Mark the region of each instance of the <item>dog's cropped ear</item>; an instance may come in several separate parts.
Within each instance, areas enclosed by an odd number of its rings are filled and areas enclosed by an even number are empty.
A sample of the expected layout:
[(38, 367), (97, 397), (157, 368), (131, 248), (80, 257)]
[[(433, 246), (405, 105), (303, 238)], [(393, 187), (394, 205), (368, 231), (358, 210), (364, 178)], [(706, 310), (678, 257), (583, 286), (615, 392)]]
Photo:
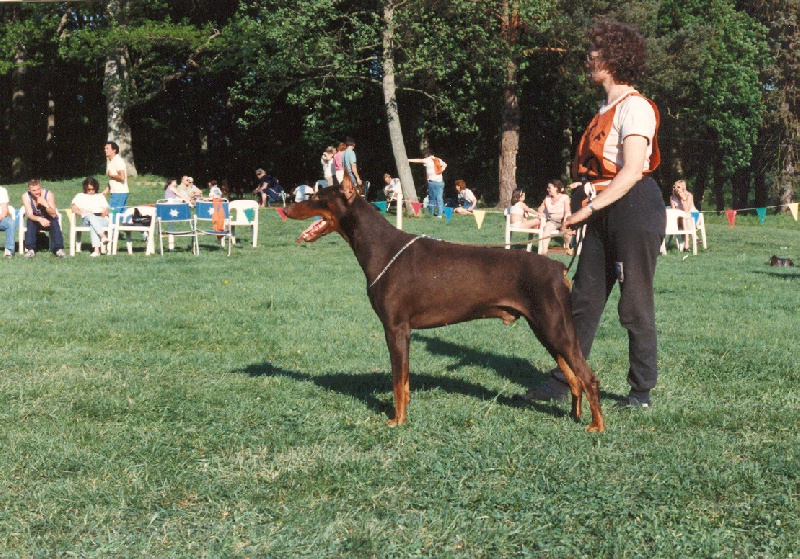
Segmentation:
[(353, 182), (349, 175), (350, 174), (345, 173), (341, 186), (342, 191), (346, 199), (348, 204), (352, 204), (352, 203), (359, 195), (359, 191)]

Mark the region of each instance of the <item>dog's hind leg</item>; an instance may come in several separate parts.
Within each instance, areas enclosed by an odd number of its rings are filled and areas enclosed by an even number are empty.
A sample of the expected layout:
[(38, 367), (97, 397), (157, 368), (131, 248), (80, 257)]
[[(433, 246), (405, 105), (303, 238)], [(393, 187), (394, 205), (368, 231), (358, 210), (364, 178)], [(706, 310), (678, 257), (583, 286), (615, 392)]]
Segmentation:
[(401, 426), (406, 420), (406, 408), (410, 400), (409, 365), (410, 337), (410, 327), (406, 324), (393, 327), (385, 326), (385, 336), (390, 355), (392, 370), (392, 380), (395, 403), (395, 417), (387, 422), (387, 426)]
[(586, 427), (586, 431), (601, 432), (605, 429), (604, 419), (601, 411), (599, 399), (599, 381), (596, 376), (588, 369), (588, 365), (585, 366), (585, 370), (580, 370), (576, 373), (570, 366), (562, 355), (558, 355), (556, 359), (558, 365), (564, 374), (570, 387), (572, 395), (572, 414), (576, 419), (580, 419), (581, 413), (581, 408), (582, 392), (586, 392), (589, 403), (592, 416), (592, 422)]

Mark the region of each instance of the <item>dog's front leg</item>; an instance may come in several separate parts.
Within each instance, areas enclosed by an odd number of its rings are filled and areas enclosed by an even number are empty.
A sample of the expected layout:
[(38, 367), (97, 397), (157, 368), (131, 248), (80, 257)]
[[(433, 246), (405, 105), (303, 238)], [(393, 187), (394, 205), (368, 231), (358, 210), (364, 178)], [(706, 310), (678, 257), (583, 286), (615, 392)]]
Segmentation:
[(410, 401), (409, 368), (410, 328), (407, 324), (394, 326), (385, 326), (385, 335), (390, 355), (392, 370), (392, 379), (395, 404), (395, 415), (393, 419), (387, 422), (387, 426), (400, 426), (406, 421), (406, 406)]

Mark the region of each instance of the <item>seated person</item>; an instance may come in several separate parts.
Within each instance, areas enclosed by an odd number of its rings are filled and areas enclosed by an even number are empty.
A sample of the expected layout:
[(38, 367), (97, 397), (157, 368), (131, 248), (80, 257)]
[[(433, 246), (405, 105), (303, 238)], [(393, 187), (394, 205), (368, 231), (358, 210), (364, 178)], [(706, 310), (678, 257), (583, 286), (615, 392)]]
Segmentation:
[(525, 193), (523, 189), (519, 188), (513, 191), (511, 201), (512, 205), (509, 209), (510, 219), (510, 223), (520, 228), (529, 229), (535, 229), (539, 227), (540, 221), (537, 213), (525, 204)]
[(210, 180), (208, 184), (209, 188), (209, 192), (208, 196), (210, 199), (219, 198), (223, 198), (222, 190), (218, 185), (217, 180)]
[(28, 183), (28, 191), (22, 195), (22, 199), (27, 219), (27, 225), (24, 246), (26, 259), (35, 257), (36, 242), (39, 231), (44, 230), (49, 231), (53, 254), (61, 259), (65, 257), (62, 231), (60, 225), (59, 216), (53, 192), (42, 188), (38, 179), (31, 179)]
[(185, 190), (180, 188), (175, 178), (171, 178), (167, 180), (164, 192), (164, 199), (169, 200), (183, 200), (189, 203), (189, 197)]
[(269, 202), (276, 202), (280, 200), (286, 201), (286, 194), (278, 178), (277, 177), (273, 177), (272, 181), (266, 191)]
[(90, 228), (91, 243), (93, 248), (92, 257), (100, 256), (102, 246), (110, 241), (104, 230), (109, 224), (108, 216), (110, 208), (104, 196), (98, 192), (100, 183), (93, 177), (88, 177), (82, 181), (83, 192), (76, 195), (72, 201), (71, 210), (78, 216), (82, 217), (82, 224)]
[(385, 200), (388, 202), (394, 201), (398, 193), (402, 195), (402, 190), (401, 183), (399, 178), (393, 178), (390, 174), (386, 173), (384, 177), (385, 184), (384, 189)]
[(267, 175), (263, 169), (260, 168), (256, 170), (256, 174), (258, 181), (257, 185), (253, 192), (257, 199), (261, 208), (268, 206), (268, 197), (267, 190), (270, 186), (271, 178)]
[[(686, 189), (686, 180), (677, 180), (673, 186), (673, 193), (670, 198), (670, 208), (677, 209), (689, 213), (698, 211), (694, 203), (693, 194)], [(684, 237), (684, 249), (689, 250), (691, 246), (690, 237), (686, 234)], [(683, 222), (683, 218), (678, 221), (681, 228), (685, 230), (686, 226)]]
[(300, 184), (295, 187), (294, 192), (294, 199), (295, 203), (301, 202), (306, 200), (312, 196), (316, 191), (306, 184)]
[(192, 177), (186, 177), (187, 181), (187, 185), (186, 190), (190, 198), (191, 203), (194, 203), (198, 199), (202, 197), (202, 190), (198, 187), (196, 185)]
[[(561, 230), (562, 223), (567, 217), (571, 215), (570, 202), (570, 197), (566, 194), (564, 184), (559, 180), (555, 179), (548, 182), (547, 189), (547, 194), (544, 200), (538, 209), (540, 222), (544, 223), (542, 230), (542, 236), (547, 236)], [(570, 246), (572, 232), (567, 230), (564, 234), (564, 246), (567, 254), (571, 255), (573, 251)], [(546, 255), (548, 247), (545, 244), (544, 253)]]
[(455, 180), (455, 186), (458, 193), (458, 206), (454, 209), (455, 213), (470, 215), (472, 214), (477, 205), (477, 199), (471, 190), (466, 187), (465, 181), (461, 180)]
[(9, 198), (7, 190), (0, 186), (0, 231), (5, 231), (5, 246), (4, 257), (8, 258), (12, 258), (15, 250), (16, 230), (16, 223), (15, 216), (9, 212)]

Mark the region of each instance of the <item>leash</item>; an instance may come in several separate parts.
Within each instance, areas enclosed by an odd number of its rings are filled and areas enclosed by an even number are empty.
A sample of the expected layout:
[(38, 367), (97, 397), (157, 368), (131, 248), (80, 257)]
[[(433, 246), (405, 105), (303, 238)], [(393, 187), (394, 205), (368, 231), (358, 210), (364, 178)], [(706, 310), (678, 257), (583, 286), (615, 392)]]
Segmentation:
[(412, 244), (421, 238), (428, 236), (424, 235), (421, 235), (413, 238), (404, 245), (394, 256), (386, 265), (384, 268), (371, 284), (368, 286), (368, 290), (372, 288), (381, 278), (398, 257)]

